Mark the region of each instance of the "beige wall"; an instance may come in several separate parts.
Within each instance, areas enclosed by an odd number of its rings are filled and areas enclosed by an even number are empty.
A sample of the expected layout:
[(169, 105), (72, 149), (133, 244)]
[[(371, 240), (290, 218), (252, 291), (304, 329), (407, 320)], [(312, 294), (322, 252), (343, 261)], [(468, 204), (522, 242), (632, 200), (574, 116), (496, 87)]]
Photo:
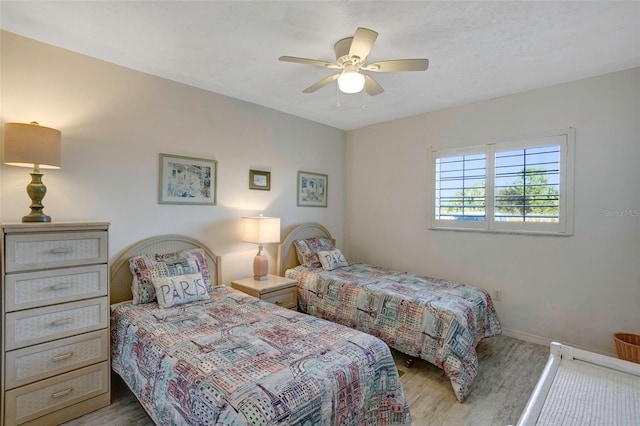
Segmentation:
[[(296, 224), (306, 221), (318, 221), (329, 227), (339, 241), (344, 241), (345, 132), (272, 110), (107, 63), (1, 31), (1, 123), (38, 121), (42, 125), (59, 129), (63, 136), (63, 169), (45, 172), (44, 181), (49, 190), (44, 200), (45, 212), (55, 220), (105, 220), (111, 222), (110, 254), (112, 259), (126, 247), (145, 237), (166, 233), (186, 234), (200, 239), (223, 257), (223, 278), (225, 282), (250, 275), (257, 246), (240, 242), (240, 216), (260, 214), (281, 217), (283, 234)], [(159, 205), (158, 200), (159, 152), (218, 160), (218, 206)], [(27, 169), (2, 165), (0, 169), (0, 221), (18, 221), (28, 211), (29, 200), (25, 188), (30, 179)], [(296, 175), (298, 170), (326, 173), (329, 177), (328, 208), (296, 207)], [(248, 190), (248, 175), (250, 167), (271, 171), (271, 191)], [(275, 271), (276, 244), (267, 246), (271, 271)]]
[[(502, 289), (502, 302), (495, 302), (506, 333), (538, 342), (556, 340), (604, 352), (615, 352), (611, 334), (616, 331), (640, 332), (640, 166), (640, 68), (625, 71), (449, 109), (351, 131), (347, 143), (347, 235), (351, 257), (363, 261), (481, 286), (489, 290)], [(576, 128), (574, 236), (566, 237), (482, 234), (465, 232), (429, 231), (428, 187), (433, 183), (428, 170), (428, 157), (431, 147), (454, 147), (472, 145), (496, 139), (570, 127)]]

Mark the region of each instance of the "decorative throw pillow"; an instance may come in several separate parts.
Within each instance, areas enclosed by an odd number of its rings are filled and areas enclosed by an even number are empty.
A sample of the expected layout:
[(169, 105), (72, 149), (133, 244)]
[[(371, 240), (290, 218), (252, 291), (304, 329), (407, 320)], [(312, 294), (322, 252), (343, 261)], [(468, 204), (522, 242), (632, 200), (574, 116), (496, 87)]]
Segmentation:
[(317, 253), (319, 259), (324, 270), (332, 270), (340, 267), (349, 266), (348, 262), (344, 256), (339, 249), (335, 249), (328, 251), (321, 251)]
[(317, 255), (318, 251), (328, 251), (334, 249), (333, 242), (328, 237), (315, 237), (294, 241), (300, 264), (311, 267), (322, 267)]
[(198, 273), (196, 274), (191, 274), (154, 278), (153, 283), (159, 306), (163, 308), (167, 308), (197, 301), (208, 300), (210, 297), (202, 275)]
[(203, 249), (193, 249), (165, 254), (149, 254), (138, 256), (131, 258), (129, 262), (131, 272), (133, 276), (132, 286), (133, 304), (140, 304), (152, 302), (156, 300), (156, 295), (153, 283), (155, 279), (164, 277), (198, 273), (202, 276), (205, 285), (209, 292), (213, 291), (206, 259), (206, 255)]

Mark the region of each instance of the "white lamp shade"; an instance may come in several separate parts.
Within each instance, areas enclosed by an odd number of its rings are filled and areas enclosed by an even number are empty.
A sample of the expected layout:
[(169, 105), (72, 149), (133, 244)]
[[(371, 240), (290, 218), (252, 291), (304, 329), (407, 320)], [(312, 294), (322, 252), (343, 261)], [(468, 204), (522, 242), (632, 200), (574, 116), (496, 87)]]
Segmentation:
[(40, 126), (36, 123), (29, 124), (13, 123), (6, 123), (4, 127), (3, 160), (5, 164), (33, 168), (35, 163), (44, 169), (59, 169), (61, 166), (61, 131), (46, 127)]
[(259, 244), (268, 243), (280, 242), (280, 218), (264, 217), (242, 217), (243, 229), (242, 241)]
[(356, 71), (344, 71), (338, 78), (338, 84), (339, 88), (342, 92), (350, 94), (357, 93), (363, 90), (365, 82), (365, 79), (363, 75)]

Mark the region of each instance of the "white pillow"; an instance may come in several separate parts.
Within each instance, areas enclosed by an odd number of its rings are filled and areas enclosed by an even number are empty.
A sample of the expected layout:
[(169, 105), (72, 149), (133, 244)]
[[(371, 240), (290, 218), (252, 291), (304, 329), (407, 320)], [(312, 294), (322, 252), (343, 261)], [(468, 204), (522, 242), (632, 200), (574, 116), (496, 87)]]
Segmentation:
[(198, 273), (192, 274), (153, 278), (153, 281), (158, 303), (163, 308), (167, 308), (184, 304), (196, 301), (209, 300), (209, 295), (208, 290), (202, 275)]
[(332, 270), (340, 267), (349, 266), (348, 262), (344, 256), (339, 249), (334, 249), (329, 251), (319, 251), (317, 254), (319, 260), (324, 270)]

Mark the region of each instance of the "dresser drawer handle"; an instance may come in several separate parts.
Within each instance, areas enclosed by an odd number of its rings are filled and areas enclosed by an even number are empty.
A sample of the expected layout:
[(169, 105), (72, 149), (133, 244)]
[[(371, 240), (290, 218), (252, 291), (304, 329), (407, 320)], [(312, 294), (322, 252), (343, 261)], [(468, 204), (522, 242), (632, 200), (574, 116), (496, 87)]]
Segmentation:
[(74, 250), (70, 247), (61, 247), (59, 248), (55, 248), (50, 250), (51, 253), (54, 254), (63, 254), (70, 253)]
[(51, 322), (51, 326), (58, 326), (66, 324), (73, 322), (73, 318), (71, 317), (67, 317), (69, 318), (65, 318), (57, 320)]
[(51, 396), (53, 398), (57, 398), (70, 394), (73, 390), (73, 388), (71, 387), (57, 392), (52, 393)]
[(55, 356), (50, 359), (53, 361), (62, 361), (71, 358), (73, 355), (73, 351), (71, 351), (69, 352), (60, 354)]
[(55, 284), (50, 287), (51, 290), (61, 290), (71, 288), (72, 284), (70, 283), (57, 283), (59, 284)]

